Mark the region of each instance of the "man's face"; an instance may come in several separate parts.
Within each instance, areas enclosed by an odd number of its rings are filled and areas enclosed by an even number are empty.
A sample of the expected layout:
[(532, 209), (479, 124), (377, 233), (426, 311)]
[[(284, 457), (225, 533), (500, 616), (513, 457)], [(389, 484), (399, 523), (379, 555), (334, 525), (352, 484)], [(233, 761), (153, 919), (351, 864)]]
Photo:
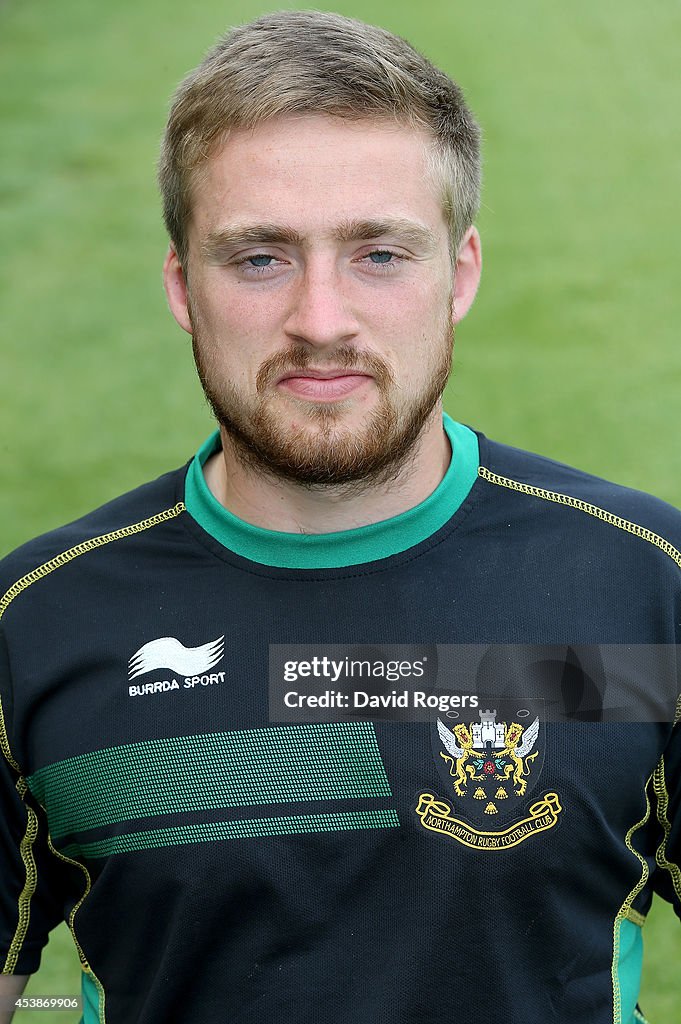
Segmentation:
[(303, 483), (333, 485), (391, 477), (404, 462), (425, 427), (439, 411), (439, 400), (450, 370), (453, 336), (452, 301), (453, 271), (442, 204), (426, 168), (426, 136), (415, 130), (371, 121), (351, 122), (319, 116), (278, 118), (250, 131), (236, 131), (196, 176), (189, 239), (187, 313), (198, 370), (207, 396), (233, 450), (243, 464)]

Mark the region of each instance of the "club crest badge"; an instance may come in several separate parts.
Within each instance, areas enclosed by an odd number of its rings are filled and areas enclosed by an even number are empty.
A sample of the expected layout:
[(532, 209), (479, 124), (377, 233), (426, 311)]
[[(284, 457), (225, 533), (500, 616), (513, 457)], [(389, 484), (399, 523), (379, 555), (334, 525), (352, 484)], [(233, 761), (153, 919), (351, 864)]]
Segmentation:
[(439, 718), (432, 724), (433, 754), (445, 788), (443, 799), (427, 792), (419, 796), (416, 812), (423, 827), (454, 839), (467, 846), (482, 850), (502, 850), (516, 845), (532, 835), (555, 826), (562, 808), (557, 793), (546, 793), (542, 798), (529, 803), (541, 775), (545, 750), (545, 726), (541, 701), (510, 701), (496, 702), (494, 709), (479, 710), (477, 721), (448, 723)]

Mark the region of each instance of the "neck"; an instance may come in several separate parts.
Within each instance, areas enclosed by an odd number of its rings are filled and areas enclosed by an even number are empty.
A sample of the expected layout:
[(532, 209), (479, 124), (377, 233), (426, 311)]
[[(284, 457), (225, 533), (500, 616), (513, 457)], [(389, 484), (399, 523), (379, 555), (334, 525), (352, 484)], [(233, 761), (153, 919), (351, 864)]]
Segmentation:
[(228, 434), (221, 430), (223, 446), (204, 466), (205, 479), (212, 494), (223, 506), (240, 519), (257, 527), (289, 533), (318, 534), (337, 532), (362, 527), (397, 516), (424, 501), (440, 484), (450, 463), (451, 448), (442, 424), (442, 411), (439, 403), (421, 433), (408, 459), (388, 481), (364, 487), (353, 485), (308, 487), (247, 468), (235, 456)]

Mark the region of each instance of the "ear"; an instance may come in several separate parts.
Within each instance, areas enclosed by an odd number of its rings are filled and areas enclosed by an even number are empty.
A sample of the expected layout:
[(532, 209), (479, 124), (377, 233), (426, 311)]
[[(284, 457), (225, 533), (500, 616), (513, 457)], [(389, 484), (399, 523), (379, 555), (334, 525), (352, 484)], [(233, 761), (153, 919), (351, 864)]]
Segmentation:
[(170, 245), (163, 267), (163, 274), (164, 286), (169, 306), (174, 318), (181, 327), (190, 334), (194, 333), (189, 313), (187, 284), (184, 272), (174, 248)]
[(456, 262), (454, 279), (452, 321), (455, 325), (466, 315), (472, 304), (476, 294), (480, 280), (482, 267), (481, 244), (479, 234), (476, 228), (471, 226), (465, 234), (458, 251)]

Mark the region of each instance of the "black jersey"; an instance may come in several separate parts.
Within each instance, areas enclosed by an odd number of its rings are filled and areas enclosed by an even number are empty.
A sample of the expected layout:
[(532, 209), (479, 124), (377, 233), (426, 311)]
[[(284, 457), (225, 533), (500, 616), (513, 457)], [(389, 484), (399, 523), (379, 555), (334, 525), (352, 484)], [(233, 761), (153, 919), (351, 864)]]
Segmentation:
[[(643, 922), (655, 890), (681, 910), (681, 738), (674, 720), (681, 607), (681, 515), (666, 504), (543, 458), (500, 445), (444, 418), (454, 453), (449, 473), (428, 501), (400, 517), (362, 529), (312, 538), (256, 529), (230, 516), (208, 493), (200, 467), (218, 441), (213, 439), (192, 462), (17, 550), (0, 567), (1, 832), (0, 959), (5, 973), (34, 973), (51, 927), (67, 919), (83, 966), (84, 1021), (112, 1024), (260, 1024), (264, 1019), (303, 1024), (441, 1024), (452, 1019), (505, 1020), (512, 1024), (634, 1024), (640, 975)], [(305, 645), (347, 672), (352, 656), (399, 644), (392, 674), (360, 683), (368, 711), (343, 715), (308, 706), (299, 718), (272, 715), (272, 658)], [(461, 671), (456, 651), (466, 654), (468, 706), (443, 703), (441, 677)], [(286, 701), (294, 705), (309, 688), (312, 662), (287, 661)], [(418, 714), (400, 712), (397, 698), (422, 694)], [(332, 675), (320, 669), (318, 694), (341, 692)]]

